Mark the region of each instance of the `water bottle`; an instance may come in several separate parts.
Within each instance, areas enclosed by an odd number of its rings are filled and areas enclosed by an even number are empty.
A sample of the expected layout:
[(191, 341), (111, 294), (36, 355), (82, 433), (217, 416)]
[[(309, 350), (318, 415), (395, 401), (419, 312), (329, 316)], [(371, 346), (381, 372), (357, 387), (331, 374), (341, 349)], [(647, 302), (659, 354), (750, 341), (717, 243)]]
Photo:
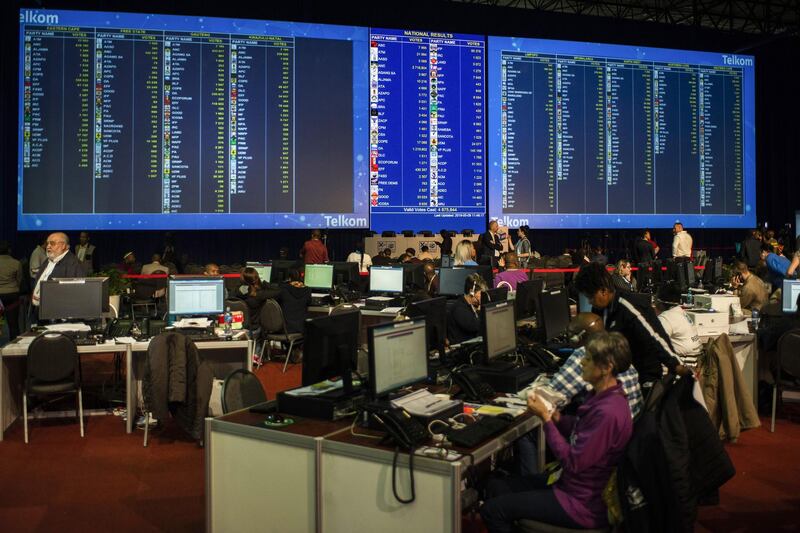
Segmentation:
[(753, 308), (751, 312), (752, 324), (754, 333), (757, 332), (759, 323), (759, 310), (755, 308)]
[(224, 332), (226, 336), (230, 336), (232, 333), (232, 314), (230, 308), (231, 307), (227, 307), (224, 316)]
[(691, 307), (694, 303), (694, 300), (693, 293), (689, 290), (686, 299), (687, 305)]

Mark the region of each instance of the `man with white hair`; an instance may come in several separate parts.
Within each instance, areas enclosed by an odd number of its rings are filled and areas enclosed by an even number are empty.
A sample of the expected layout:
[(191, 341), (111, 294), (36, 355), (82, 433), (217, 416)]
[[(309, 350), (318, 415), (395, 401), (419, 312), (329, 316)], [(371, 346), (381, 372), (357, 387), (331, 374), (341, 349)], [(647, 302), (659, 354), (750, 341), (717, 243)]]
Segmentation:
[(70, 251), (68, 235), (61, 232), (56, 232), (49, 235), (46, 241), (46, 248), (47, 262), (42, 265), (36, 278), (32, 298), (34, 313), (38, 318), (38, 307), (40, 303), (40, 292), (41, 282), (49, 279), (85, 277), (86, 273), (84, 267), (75, 255)]

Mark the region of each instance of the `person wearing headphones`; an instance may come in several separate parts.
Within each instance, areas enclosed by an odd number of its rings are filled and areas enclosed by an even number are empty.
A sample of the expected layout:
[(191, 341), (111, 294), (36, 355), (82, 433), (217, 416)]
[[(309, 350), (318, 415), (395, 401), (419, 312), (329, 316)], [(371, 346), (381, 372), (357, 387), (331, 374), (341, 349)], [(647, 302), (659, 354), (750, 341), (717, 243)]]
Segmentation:
[(448, 339), (450, 344), (459, 344), (480, 335), (481, 325), (480, 313), (482, 292), (486, 287), (484, 280), (479, 274), (472, 274), (465, 279), (464, 295), (456, 300), (455, 304), (449, 309), (448, 332)]

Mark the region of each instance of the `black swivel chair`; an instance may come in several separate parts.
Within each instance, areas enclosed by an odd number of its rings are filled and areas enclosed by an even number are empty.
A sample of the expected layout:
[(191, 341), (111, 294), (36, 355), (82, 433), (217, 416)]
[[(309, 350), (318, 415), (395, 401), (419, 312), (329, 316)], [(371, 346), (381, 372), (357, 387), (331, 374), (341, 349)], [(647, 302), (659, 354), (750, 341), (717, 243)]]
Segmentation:
[(249, 318), (250, 311), (248, 306), (243, 300), (239, 299), (226, 299), (224, 303), (225, 310), (226, 309), (230, 308), (231, 312), (240, 311), (243, 313), (243, 327), (247, 329), (250, 325), (250, 316)]
[(795, 328), (784, 333), (780, 338), (778, 342), (777, 357), (775, 376), (775, 381), (773, 385), (773, 390), (770, 431), (774, 432), (775, 425), (776, 411), (778, 400), (783, 401), (783, 391), (800, 391), (800, 328)]
[(27, 374), (23, 391), (24, 440), (28, 444), (28, 396), (42, 396), (59, 395), (72, 392), (76, 393), (76, 409), (79, 420), (81, 437), (84, 437), (84, 428), (81, 383), (81, 375), (77, 348), (73, 340), (60, 333), (44, 333), (35, 338), (28, 348), (27, 365)]
[(255, 374), (245, 369), (236, 369), (228, 375), (224, 381), (222, 389), (222, 409), (224, 414), (267, 402), (267, 398), (266, 394), (261, 383)]

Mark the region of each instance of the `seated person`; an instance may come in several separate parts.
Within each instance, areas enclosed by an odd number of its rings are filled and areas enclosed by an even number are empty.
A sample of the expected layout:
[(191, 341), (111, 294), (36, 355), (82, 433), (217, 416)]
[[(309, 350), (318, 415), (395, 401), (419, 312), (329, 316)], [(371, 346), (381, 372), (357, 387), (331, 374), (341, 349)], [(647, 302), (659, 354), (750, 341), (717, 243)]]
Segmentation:
[(266, 284), (261, 281), (258, 273), (254, 268), (248, 267), (242, 271), (242, 279), (246, 293), (237, 295), (243, 299), (248, 307), (250, 320), (249, 329), (254, 330), (260, 328), (260, 314), (263, 306), (267, 299), (274, 299), (279, 295), (279, 291), (268, 288)]
[(203, 275), (206, 276), (221, 276), (219, 265), (215, 263), (209, 263), (205, 265)]
[(402, 262), (405, 262), (415, 264), (421, 263), (423, 261), (422, 260), (416, 257), (416, 252), (414, 248), (409, 247), (405, 250), (405, 254), (408, 256), (406, 260)]
[(423, 268), (425, 279), (425, 290), (430, 297), (436, 297), (439, 293), (439, 285), (440, 283), (439, 276), (434, 265), (430, 262), (426, 262)]
[(612, 276), (614, 286), (618, 291), (625, 292), (637, 292), (637, 281), (632, 276), (631, 262), (626, 259), (622, 259), (617, 262), (614, 274)]
[(476, 252), (473, 243), (468, 240), (462, 240), (456, 245), (453, 264), (455, 266), (477, 266), (477, 263), (474, 259)]
[(512, 252), (507, 252), (503, 255), (503, 259), (505, 266), (505, 270), (495, 275), (494, 282), (494, 287), (497, 288), (502, 281), (510, 285), (510, 290), (516, 290), (518, 283), (528, 281), (529, 278), (527, 273), (520, 269), (516, 253)]
[(481, 335), (481, 325), (480, 312), (482, 292), (485, 288), (485, 283), (479, 274), (472, 274), (465, 279), (464, 295), (458, 298), (452, 307), (448, 306), (448, 317), (447, 326), (448, 332), (447, 336), (450, 344), (458, 344)]
[(742, 309), (752, 310), (753, 308), (760, 309), (769, 302), (769, 292), (765, 284), (758, 277), (751, 273), (746, 263), (742, 261), (736, 261), (734, 264), (734, 274), (731, 279), (731, 284), (736, 293), (739, 297)]
[(673, 350), (667, 335), (651, 306), (640, 306), (629, 300), (614, 288), (612, 277), (603, 265), (593, 262), (581, 267), (574, 282), (576, 290), (588, 298), (596, 314), (603, 316), (606, 330), (621, 332), (630, 344), (634, 368), (639, 372), (640, 384), (648, 386), (662, 377), (662, 365), (666, 366), (670, 371), (688, 375), (689, 370), (684, 367), (681, 359)]
[(156, 253), (151, 256), (151, 263), (146, 264), (142, 266), (141, 270), (141, 274), (145, 275), (149, 275), (157, 273), (169, 274), (169, 270), (166, 266), (161, 263), (161, 255)]
[(561, 465), (561, 475), (553, 485), (547, 485), (548, 474), (525, 477), (514, 476), (490, 480), (487, 489), (487, 499), (480, 512), (490, 533), (504, 533), (513, 531), (516, 520), (530, 519), (566, 528), (601, 528), (607, 526), (607, 510), (602, 497), (603, 490), (631, 438), (633, 426), (629, 405), (617, 376), (631, 366), (630, 348), (624, 336), (618, 333), (599, 332), (591, 335), (587, 340), (582, 365), (582, 378), (594, 388), (586, 402), (578, 408), (576, 417), (562, 415), (556, 410), (551, 414), (543, 400), (534, 394), (528, 397), (528, 409), (542, 419), (547, 445)]
[(140, 273), (141, 269), (141, 265), (137, 263), (136, 258), (134, 252), (130, 251), (123, 256), (123, 262), (117, 266), (118, 270), (127, 275), (135, 275)]
[(681, 306), (681, 291), (678, 285), (672, 282), (663, 283), (657, 294), (656, 305), (659, 321), (664, 329), (676, 354), (682, 358), (686, 366), (693, 368), (697, 365), (697, 360), (703, 349), (697, 328), (689, 319), (685, 311)]
[(417, 258), (421, 261), (431, 261), (434, 259), (432, 255), (429, 250), (429, 247), (423, 244), (420, 248), (420, 253)]
[(280, 285), (280, 292), (277, 299), (283, 311), (286, 328), (288, 333), (302, 333), (307, 312), (307, 308), (310, 304), (312, 290), (303, 284), (300, 270), (292, 268), (289, 272), (289, 281)]
[(391, 256), (392, 252), (390, 248), (386, 248), (372, 259), (372, 265), (379, 266), (391, 266), (392, 262)]

